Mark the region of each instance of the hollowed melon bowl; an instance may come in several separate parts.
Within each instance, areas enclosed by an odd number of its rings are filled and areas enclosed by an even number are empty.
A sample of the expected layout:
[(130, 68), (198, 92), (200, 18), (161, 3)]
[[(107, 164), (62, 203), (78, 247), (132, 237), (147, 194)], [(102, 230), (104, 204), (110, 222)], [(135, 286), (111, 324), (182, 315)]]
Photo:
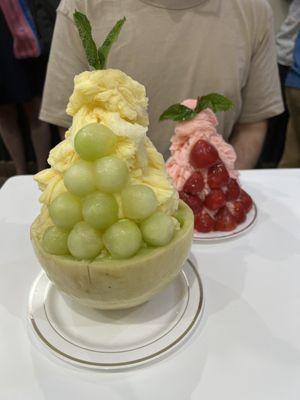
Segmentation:
[(124, 260), (115, 260), (107, 259), (90, 261), (79, 261), (70, 256), (57, 256), (46, 253), (42, 248), (41, 241), (37, 233), (39, 221), (39, 216), (31, 226), (31, 238), (36, 255), (51, 282), (61, 291), (83, 305), (99, 309), (121, 309), (130, 308), (142, 304), (162, 290), (177, 276), (188, 256), (192, 241), (194, 225), (193, 213), (187, 205), (181, 201), (179, 208), (181, 227), (168, 245), (160, 248), (143, 249), (132, 258)]

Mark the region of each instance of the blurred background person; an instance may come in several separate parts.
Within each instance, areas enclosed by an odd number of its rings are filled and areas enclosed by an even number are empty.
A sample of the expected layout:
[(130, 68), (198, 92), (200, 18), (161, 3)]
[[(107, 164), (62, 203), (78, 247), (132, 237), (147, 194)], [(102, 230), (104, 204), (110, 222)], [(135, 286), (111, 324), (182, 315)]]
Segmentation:
[(293, 63), (285, 82), (287, 103), (290, 116), (286, 139), (285, 147), (282, 159), (279, 166), (285, 168), (285, 167), (296, 168), (300, 168), (300, 33), (298, 33), (293, 55)]
[(96, 43), (100, 44), (116, 20), (126, 16), (127, 22), (122, 30), (121, 39), (114, 45), (110, 56), (109, 65), (122, 70), (146, 86), (149, 102), (150, 125), (148, 135), (166, 158), (169, 153), (170, 138), (175, 126), (170, 122), (158, 123), (159, 116), (167, 107), (186, 98), (192, 98), (212, 92), (220, 92), (233, 100), (235, 108), (229, 112), (219, 114), (219, 132), (234, 145), (238, 155), (237, 168), (253, 168), (256, 164), (264, 142), (268, 119), (281, 113), (283, 109), (276, 60), (276, 52), (272, 10), (266, 0), (125, 0), (121, 2), (114, 0), (62, 0), (57, 12), (57, 17), (50, 56), (40, 119), (68, 129), (72, 120), (64, 113), (73, 88), (73, 79), (75, 75), (89, 68), (78, 33), (73, 21), (73, 14), (75, 9), (85, 13), (91, 22)]
[(56, 16), (56, 10), (61, 0), (27, 0), (36, 28), (41, 46), (45, 54), (49, 55)]
[[(41, 41), (39, 33), (36, 28), (35, 22), (32, 17), (30, 6), (33, 10), (37, 10), (35, 2), (29, 3), (24, 0), (20, 1), (14, 0), (1, 0), (0, 5), (0, 53), (1, 57), (0, 70), (0, 134), (15, 165), (17, 175), (28, 173), (23, 134), (23, 130), (19, 123), (18, 104), (28, 123), (38, 170), (46, 168), (51, 137), (48, 124), (38, 119), (38, 115), (40, 107), (40, 100), (42, 93), (51, 38), (49, 34), (47, 41)], [(54, 24), (53, 20), (52, 29)]]
[(300, 0), (292, 0), (287, 11), (287, 15), (280, 28), (276, 36), (277, 54), (278, 67), (279, 71), (282, 95), (284, 103), (284, 113), (274, 117), (269, 120), (268, 129), (262, 153), (258, 163), (258, 167), (263, 168), (276, 168), (282, 156), (286, 138), (286, 134), (289, 118), (289, 110), (285, 94), (285, 82), (291, 66), (293, 62), (293, 52), (297, 35), (300, 29)]

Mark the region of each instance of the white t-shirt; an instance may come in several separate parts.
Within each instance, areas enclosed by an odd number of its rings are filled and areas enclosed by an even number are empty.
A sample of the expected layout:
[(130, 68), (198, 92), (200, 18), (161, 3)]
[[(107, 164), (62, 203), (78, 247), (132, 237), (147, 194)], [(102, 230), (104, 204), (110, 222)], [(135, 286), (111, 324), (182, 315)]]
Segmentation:
[(149, 99), (150, 125), (148, 135), (160, 151), (167, 156), (174, 125), (172, 121), (158, 122), (160, 114), (168, 107), (187, 98), (193, 98), (213, 92), (222, 93), (233, 100), (235, 107), (232, 111), (219, 114), (219, 132), (228, 139), (236, 122), (256, 122), (279, 114), (283, 111), (276, 61), (276, 51), (272, 12), (267, 0), (62, 0), (57, 12), (57, 17), (47, 74), (40, 119), (66, 128), (72, 122), (65, 112), (68, 99), (72, 92), (74, 75), (89, 69), (81, 42), (72, 18), (75, 9), (85, 13), (91, 22), (96, 43), (100, 45), (108, 32), (119, 18), (126, 16), (127, 20), (123, 27), (118, 40), (113, 46), (108, 61), (108, 67), (122, 70), (138, 81), (145, 85)]

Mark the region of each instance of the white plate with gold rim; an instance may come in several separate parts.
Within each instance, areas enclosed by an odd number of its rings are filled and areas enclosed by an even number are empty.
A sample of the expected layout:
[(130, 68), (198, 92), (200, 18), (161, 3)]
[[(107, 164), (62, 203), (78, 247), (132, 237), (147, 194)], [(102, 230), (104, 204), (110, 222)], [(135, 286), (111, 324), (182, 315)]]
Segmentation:
[(45, 273), (41, 273), (37, 278), (32, 287), (29, 300), (29, 321), (36, 335), (53, 354), (62, 359), (78, 366), (109, 370), (117, 370), (141, 365), (161, 357), (169, 352), (185, 340), (196, 326), (203, 310), (203, 290), (201, 281), (198, 271), (191, 261), (187, 260), (182, 271), (167, 288), (145, 304), (128, 310), (112, 311), (103, 311), (83, 307), (64, 295), (50, 282)]
[(215, 242), (235, 238), (242, 235), (255, 225), (257, 217), (257, 207), (254, 202), (251, 209), (248, 213), (246, 219), (243, 223), (239, 225), (233, 230), (229, 232), (223, 232), (215, 231), (207, 233), (194, 232), (193, 239), (193, 243), (204, 243)]

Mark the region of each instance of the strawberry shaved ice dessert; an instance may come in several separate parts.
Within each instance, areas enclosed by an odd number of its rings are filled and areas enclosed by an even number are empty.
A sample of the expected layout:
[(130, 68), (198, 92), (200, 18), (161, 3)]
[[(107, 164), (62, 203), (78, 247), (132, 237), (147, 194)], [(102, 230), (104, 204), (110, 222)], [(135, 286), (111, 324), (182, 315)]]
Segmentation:
[[(231, 231), (246, 220), (247, 213), (251, 210), (253, 202), (250, 196), (241, 188), (238, 178), (239, 173), (235, 168), (236, 154), (234, 148), (224, 140), (217, 130), (218, 121), (214, 112), (210, 108), (206, 108), (197, 113), (195, 111), (191, 118), (177, 123), (170, 147), (171, 155), (166, 164), (167, 170), (173, 181), (175, 187), (178, 191), (181, 199), (187, 203), (194, 212), (195, 220), (195, 231), (206, 233), (213, 231)], [(184, 101), (182, 105), (194, 111), (197, 109), (197, 100), (189, 99)]]

